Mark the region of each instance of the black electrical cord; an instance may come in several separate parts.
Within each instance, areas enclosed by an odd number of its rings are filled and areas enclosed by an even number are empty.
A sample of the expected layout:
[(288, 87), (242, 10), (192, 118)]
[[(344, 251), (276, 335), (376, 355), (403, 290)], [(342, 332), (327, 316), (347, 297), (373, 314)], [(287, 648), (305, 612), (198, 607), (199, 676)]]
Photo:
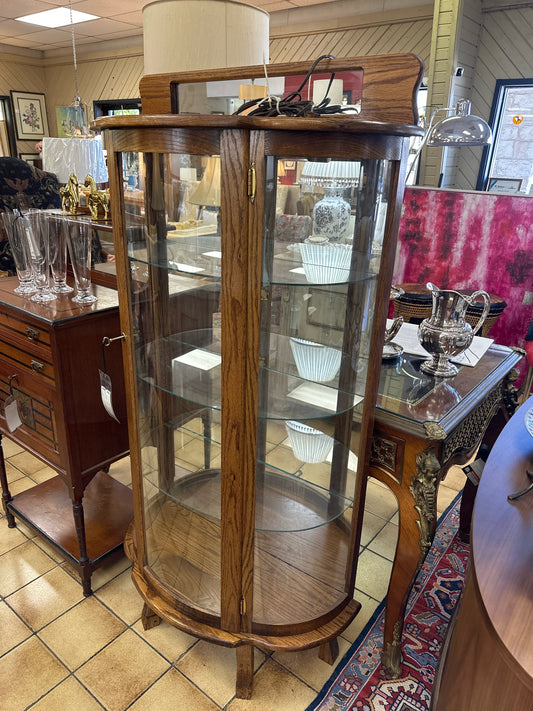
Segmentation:
[(233, 114), (241, 114), (249, 116), (292, 116), (299, 117), (311, 114), (335, 114), (345, 112), (344, 108), (339, 105), (332, 105), (328, 94), (336, 73), (332, 73), (329, 82), (324, 98), (316, 105), (311, 101), (302, 99), (301, 92), (312, 75), (317, 65), (324, 59), (335, 59), (333, 55), (327, 54), (319, 57), (310, 68), (299, 88), (281, 99), (274, 97), (267, 97), (246, 102)]

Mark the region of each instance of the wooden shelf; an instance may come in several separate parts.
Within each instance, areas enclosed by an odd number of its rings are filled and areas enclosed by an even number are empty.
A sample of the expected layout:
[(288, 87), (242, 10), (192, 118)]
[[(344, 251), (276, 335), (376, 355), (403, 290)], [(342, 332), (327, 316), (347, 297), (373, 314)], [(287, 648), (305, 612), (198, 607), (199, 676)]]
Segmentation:
[[(130, 489), (102, 471), (97, 473), (85, 489), (83, 502), (86, 533), (87, 552), (93, 569), (109, 554), (121, 548), (127, 528), (133, 517), (132, 493)], [(14, 496), (7, 508), (22, 519), (77, 564), (80, 558), (79, 546), (72, 511), (72, 504), (65, 481), (59, 475)]]

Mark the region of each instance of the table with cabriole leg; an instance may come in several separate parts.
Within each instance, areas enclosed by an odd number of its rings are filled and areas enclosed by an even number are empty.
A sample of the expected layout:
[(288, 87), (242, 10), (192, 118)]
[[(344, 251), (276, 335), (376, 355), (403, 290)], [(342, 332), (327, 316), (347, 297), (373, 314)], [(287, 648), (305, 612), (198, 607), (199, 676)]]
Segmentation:
[[(383, 361), (374, 429), (369, 474), (387, 485), (396, 496), (399, 508), (399, 537), (387, 596), (382, 661), (389, 676), (399, 677), (401, 669), (401, 645), (404, 617), (409, 595), (415, 578), (431, 545), (437, 522), (436, 507), (438, 488), (452, 464), (465, 464), (482, 442), (492, 444), (516, 406), (516, 391), (512, 384), (518, 375), (514, 368), (523, 356), (523, 351), (493, 344), (474, 367), (463, 366), (455, 377), (445, 379), (428, 376), (420, 372), (420, 358), (406, 355), (391, 361)], [(468, 536), (475, 486), (466, 479), (461, 512), (461, 535)]]

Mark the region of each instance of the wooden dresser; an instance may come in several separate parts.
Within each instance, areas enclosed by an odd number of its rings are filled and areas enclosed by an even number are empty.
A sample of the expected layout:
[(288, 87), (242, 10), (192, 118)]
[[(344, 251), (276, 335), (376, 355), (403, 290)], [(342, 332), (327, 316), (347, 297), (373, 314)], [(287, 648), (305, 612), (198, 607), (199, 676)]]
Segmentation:
[[(111, 463), (128, 454), (128, 443), (121, 342), (115, 341), (105, 348), (105, 367), (112, 380), (113, 406), (119, 422), (111, 418), (102, 404), (99, 371), (104, 369), (102, 339), (118, 337), (120, 332), (117, 291), (99, 286), (92, 286), (99, 300), (95, 304), (81, 307), (72, 302), (67, 294), (48, 304), (37, 304), (14, 293), (17, 278), (2, 278), (0, 282), (0, 478), (4, 506), (9, 527), (15, 526), (15, 517), (21, 519), (56, 547), (79, 570), (85, 595), (91, 594), (91, 573), (108, 556), (121, 550), (125, 531), (132, 517), (131, 490), (105, 473)], [(2, 436), (7, 436), (57, 471), (57, 476), (13, 496), (9, 491), (1, 442)], [(18, 411), (22, 424), (10, 433), (5, 416), (5, 402), (11, 395), (17, 399)]]
[(472, 556), (463, 597), (449, 644), (443, 652), (440, 671), (435, 684), (432, 708), (436, 711), (530, 711), (533, 703), (533, 490), (514, 502), (507, 501), (507, 495), (523, 490), (530, 483), (525, 470), (533, 470), (533, 437), (528, 433), (524, 421), (525, 414), (533, 405), (531, 397), (513, 416), (495, 443), (484, 469), (475, 504), (472, 533)]

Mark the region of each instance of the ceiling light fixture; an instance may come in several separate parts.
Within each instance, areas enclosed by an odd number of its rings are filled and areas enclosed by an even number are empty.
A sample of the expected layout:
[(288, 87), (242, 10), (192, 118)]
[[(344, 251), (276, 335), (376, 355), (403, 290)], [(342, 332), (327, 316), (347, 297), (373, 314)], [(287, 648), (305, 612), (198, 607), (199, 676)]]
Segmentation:
[(101, 18), (92, 14), (76, 11), (66, 7), (60, 7), (49, 10), (16, 18), (15, 19), (19, 21), (50, 28), (59, 28), (74, 23), (78, 23)]

